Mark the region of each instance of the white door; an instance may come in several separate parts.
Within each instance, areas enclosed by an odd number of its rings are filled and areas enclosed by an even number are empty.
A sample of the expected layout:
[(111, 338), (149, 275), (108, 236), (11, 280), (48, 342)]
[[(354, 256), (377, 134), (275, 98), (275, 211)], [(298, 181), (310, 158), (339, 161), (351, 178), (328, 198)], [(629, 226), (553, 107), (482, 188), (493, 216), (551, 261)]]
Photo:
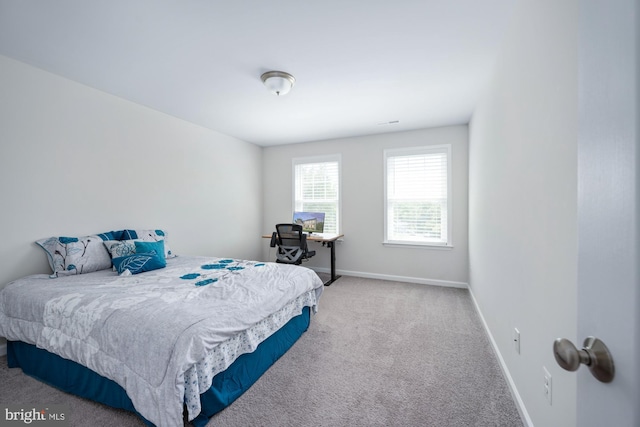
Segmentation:
[(640, 200), (638, 196), (639, 132), (640, 127), (639, 90), (640, 61), (638, 36), (640, 7), (637, 0), (580, 0), (579, 69), (578, 214), (578, 336), (581, 341), (573, 344), (581, 348), (583, 339), (590, 335), (601, 339), (611, 351), (615, 366), (615, 379), (607, 385), (597, 381), (583, 365), (577, 372), (577, 426), (640, 427), (640, 307), (638, 219)]

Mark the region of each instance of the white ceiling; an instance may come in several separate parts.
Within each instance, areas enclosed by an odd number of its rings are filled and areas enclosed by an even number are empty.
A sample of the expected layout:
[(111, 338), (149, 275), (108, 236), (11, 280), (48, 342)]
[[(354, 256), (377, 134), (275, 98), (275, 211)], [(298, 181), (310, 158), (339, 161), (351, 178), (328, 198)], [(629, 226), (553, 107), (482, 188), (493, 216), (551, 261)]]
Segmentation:
[[(0, 53), (67, 78), (237, 138), (264, 146), (468, 123), (477, 98), (488, 77), (516, 0), (157, 0), (0, 0)], [(267, 70), (281, 70), (293, 74), (298, 82), (289, 94), (278, 98), (263, 86), (259, 76)]]

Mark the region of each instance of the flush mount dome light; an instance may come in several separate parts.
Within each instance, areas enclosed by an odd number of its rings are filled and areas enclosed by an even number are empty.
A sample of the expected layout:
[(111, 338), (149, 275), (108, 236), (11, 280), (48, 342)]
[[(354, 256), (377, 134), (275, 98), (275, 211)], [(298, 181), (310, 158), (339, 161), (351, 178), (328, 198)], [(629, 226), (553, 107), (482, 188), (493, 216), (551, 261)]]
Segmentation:
[(287, 94), (291, 89), (295, 82), (295, 78), (290, 74), (285, 72), (279, 71), (268, 71), (261, 75), (261, 79), (264, 84), (270, 91), (279, 96)]

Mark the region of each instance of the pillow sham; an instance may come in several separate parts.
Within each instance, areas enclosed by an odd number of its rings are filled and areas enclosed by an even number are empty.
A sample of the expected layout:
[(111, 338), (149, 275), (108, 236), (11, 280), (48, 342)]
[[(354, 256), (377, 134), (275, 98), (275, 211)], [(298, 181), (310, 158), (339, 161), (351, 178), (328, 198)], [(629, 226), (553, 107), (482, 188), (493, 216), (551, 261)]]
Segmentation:
[(54, 278), (60, 276), (75, 275), (111, 268), (111, 258), (103, 243), (103, 239), (98, 235), (91, 235), (82, 237), (51, 237), (34, 242), (41, 247), (47, 255), (52, 272), (50, 277)]
[(132, 240), (153, 241), (157, 241), (164, 240), (164, 250), (165, 258), (172, 258), (176, 256), (172, 252), (169, 246), (168, 241), (168, 232), (159, 229), (153, 230), (149, 229), (149, 230), (144, 229), (138, 230), (127, 229), (123, 231), (123, 235), (122, 240)]
[(109, 253), (111, 258), (122, 257), (134, 254), (136, 250), (135, 244), (133, 240), (113, 240), (109, 241), (104, 241), (103, 243)]
[(122, 257), (113, 258), (113, 264), (119, 275), (126, 275), (133, 274), (133, 275), (166, 267), (166, 261), (162, 255), (160, 255), (154, 251), (143, 253), (135, 253), (135, 254)]

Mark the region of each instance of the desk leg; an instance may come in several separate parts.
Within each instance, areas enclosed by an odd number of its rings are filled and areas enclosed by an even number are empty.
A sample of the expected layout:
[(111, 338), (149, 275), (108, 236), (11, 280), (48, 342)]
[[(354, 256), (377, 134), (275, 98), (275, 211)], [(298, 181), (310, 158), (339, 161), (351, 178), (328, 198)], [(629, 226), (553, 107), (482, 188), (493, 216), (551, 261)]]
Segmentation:
[(329, 286), (336, 280), (342, 276), (337, 276), (335, 270), (335, 241), (330, 241), (332, 242), (327, 242), (327, 244), (330, 249), (330, 253), (331, 259), (330, 258), (331, 272), (331, 276), (330, 280), (323, 284), (326, 286)]

